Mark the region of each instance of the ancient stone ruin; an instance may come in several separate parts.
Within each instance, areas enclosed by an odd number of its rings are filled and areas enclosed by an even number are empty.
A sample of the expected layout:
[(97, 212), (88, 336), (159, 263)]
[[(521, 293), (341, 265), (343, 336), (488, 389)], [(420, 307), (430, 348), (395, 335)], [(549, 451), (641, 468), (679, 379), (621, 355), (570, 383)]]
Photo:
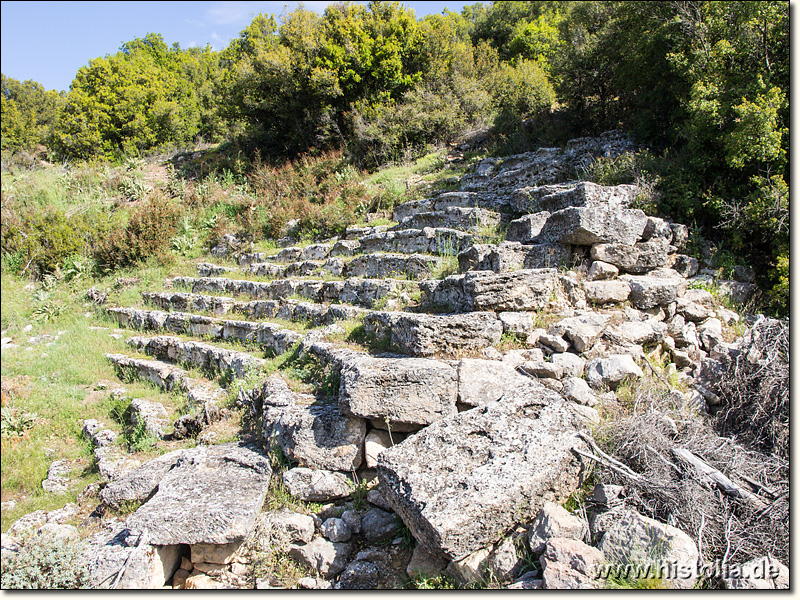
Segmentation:
[[(104, 308), (128, 334), (129, 353), (107, 355), (122, 377), (136, 377), (187, 396), (195, 411), (167, 424), (155, 406), (137, 405), (135, 416), (160, 438), (198, 441), (141, 464), (132, 463), (114, 444), (113, 434), (97, 421), (83, 423), (105, 481), (97, 499), (102, 507), (137, 506), (126, 518), (100, 518), (101, 528), (84, 545), (94, 584), (103, 588), (268, 588), (274, 584), (253, 571), (253, 555), (262, 548), (279, 548), (312, 573), (297, 584), (310, 589), (402, 587), (409, 578), (448, 576), (462, 585), (485, 581), (516, 589), (596, 588), (598, 564), (646, 560), (656, 552), (680, 565), (696, 567), (699, 547), (685, 532), (623, 506), (621, 486), (597, 484), (589, 514), (570, 513), (561, 506), (585, 486), (594, 464), (590, 433), (627, 381), (648, 376), (654, 351), (690, 393), (677, 391), (676, 401), (697, 412), (719, 401), (701, 384), (704, 363), (738, 348), (724, 339), (723, 328), (740, 320), (703, 287), (715, 277), (685, 252), (688, 227), (648, 215), (636, 207), (639, 191), (633, 184), (608, 187), (574, 179), (579, 168), (598, 156), (615, 156), (631, 147), (626, 137), (613, 133), (502, 159), (485, 158), (452, 189), (396, 207), (392, 218), (398, 225), (351, 228), (343, 238), (301, 247), (288, 238), (277, 254), (216, 250), (219, 264), (199, 263), (197, 277), (175, 277), (143, 295), (143, 306)], [(330, 383), (325, 397), (293, 390), (280, 372), (258, 375), (269, 359), (289, 353), (322, 366)], [(249, 381), (236, 400), (255, 425), (247, 441), (218, 443), (203, 434), (221, 415), (231, 381)], [(297, 499), (323, 505), (317, 513), (262, 510), (266, 496), (278, 488)], [(751, 282), (716, 282), (739, 302), (756, 290)], [(358, 321), (367, 347), (350, 344), (337, 323)], [(286, 325), (303, 321), (313, 328), (303, 333)], [(47, 513), (28, 527), (59, 519)], [(672, 581), (677, 588), (692, 585), (692, 578)], [(503, 242), (486, 231), (506, 231)], [(23, 534), (24, 522), (9, 533)]]

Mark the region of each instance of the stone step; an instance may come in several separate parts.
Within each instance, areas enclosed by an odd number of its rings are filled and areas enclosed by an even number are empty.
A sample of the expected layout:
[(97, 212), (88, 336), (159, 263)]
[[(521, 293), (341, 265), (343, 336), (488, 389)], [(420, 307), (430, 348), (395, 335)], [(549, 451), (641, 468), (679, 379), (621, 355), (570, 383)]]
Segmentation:
[(353, 278), (335, 281), (284, 279), (264, 282), (223, 278), (207, 278), (177, 277), (167, 281), (164, 285), (171, 285), (190, 289), (194, 293), (230, 294), (235, 296), (246, 295), (256, 299), (282, 300), (292, 296), (300, 296), (317, 303), (336, 302), (361, 306), (369, 308), (377, 301), (391, 294), (399, 294), (416, 290), (419, 284), (410, 281), (389, 279), (382, 280)]
[(385, 252), (397, 252), (407, 254), (418, 254), (416, 253), (454, 256), (474, 243), (474, 235), (456, 229), (426, 227), (422, 229), (404, 229), (371, 234), (360, 238), (360, 253)]
[(525, 269), (508, 273), (497, 273), (486, 271), (471, 271), (461, 275), (453, 275), (441, 280), (427, 280), (419, 283), (423, 298), (423, 306), (433, 311), (456, 313), (463, 313), (477, 311), (536, 311), (548, 308), (551, 302), (559, 300), (558, 270), (551, 269)]
[(492, 271), (496, 273), (505, 273), (525, 269), (557, 268), (578, 261), (583, 258), (583, 252), (576, 252), (570, 247), (560, 244), (523, 244), (519, 242), (507, 241), (499, 244), (476, 244), (458, 254), (459, 270), (462, 274), (471, 271)]
[(426, 212), (420, 212), (407, 217), (390, 231), (413, 229), (420, 230), (426, 228), (446, 228), (472, 232), (477, 232), (484, 228), (496, 227), (501, 223), (502, 217), (500, 213), (481, 208), (468, 208), (451, 206), (441, 210)]
[(373, 336), (382, 345), (386, 345), (397, 351), (413, 356), (430, 356), (440, 354), (452, 355), (467, 352), (476, 352), (481, 349), (499, 343), (503, 333), (503, 324), (494, 312), (476, 312), (467, 314), (447, 315), (434, 315), (398, 312), (371, 312), (364, 320), (366, 335)]
[(113, 364), (118, 375), (121, 379), (134, 378), (149, 382), (166, 391), (179, 390), (183, 392), (194, 406), (203, 406), (207, 401), (219, 404), (225, 400), (226, 394), (224, 390), (214, 383), (190, 377), (188, 372), (172, 364), (161, 361), (131, 357), (124, 354), (114, 354), (108, 353), (104, 356)]
[(128, 308), (109, 308), (105, 311), (117, 320), (120, 326), (142, 330), (162, 331), (221, 340), (233, 340), (245, 343), (257, 344), (275, 354), (282, 354), (303, 338), (302, 334), (271, 323), (234, 320), (225, 320), (182, 312), (169, 312)]
[(450, 192), (443, 192), (433, 197), (422, 200), (411, 201), (400, 205), (395, 208), (392, 216), (393, 220), (400, 222), (409, 217), (422, 213), (444, 211), (451, 207), (466, 208), (483, 208), (498, 212), (507, 213), (511, 211), (511, 206), (507, 199), (481, 193), (460, 191), (452, 191)]
[(204, 262), (196, 264), (198, 275), (202, 277), (212, 277), (221, 276), (227, 273), (235, 273), (240, 271), (238, 268), (218, 265)]
[(214, 296), (176, 292), (151, 292), (143, 291), (141, 294), (144, 302), (167, 311), (195, 312), (206, 312), (219, 316), (234, 311), (237, 303), (232, 297)]
[(239, 378), (244, 378), (249, 373), (263, 368), (266, 364), (265, 360), (244, 352), (221, 348), (209, 343), (187, 340), (172, 336), (163, 335), (153, 337), (135, 336), (128, 339), (127, 344), (138, 351), (155, 357), (160, 360), (181, 364), (193, 365), (208, 375), (214, 377), (227, 377), (232, 375)]
[(189, 312), (194, 311), (207, 311), (219, 316), (233, 312), (241, 314), (249, 318), (276, 318), (291, 321), (303, 321), (312, 326), (329, 325), (337, 321), (353, 320), (361, 318), (368, 313), (368, 309), (342, 304), (333, 304), (329, 305), (295, 300), (258, 300), (247, 302), (239, 302), (232, 298), (179, 292), (142, 292), (145, 301), (167, 311)]
[(285, 264), (277, 264), (270, 262), (253, 262), (249, 264), (248, 270), (250, 274), (258, 276), (265, 276), (273, 278), (304, 277), (312, 275), (321, 275), (323, 270), (334, 276), (338, 277), (342, 275), (342, 268), (343, 264), (341, 260), (333, 259), (326, 261), (314, 261), (310, 260)]
[(429, 277), (442, 263), (444, 259), (426, 254), (393, 254), (366, 254), (357, 256), (348, 262), (344, 263), (343, 274), (348, 277), (380, 278), (395, 277), (407, 277), (417, 279)]
[(249, 272), (254, 275), (276, 278), (285, 278), (293, 276), (301, 276), (320, 275), (324, 271), (336, 277), (384, 278), (389, 277), (402, 277), (421, 278), (429, 276), (443, 260), (439, 257), (425, 254), (362, 254), (349, 259), (330, 258), (326, 261), (309, 261), (290, 263), (285, 265), (268, 262), (250, 263)]

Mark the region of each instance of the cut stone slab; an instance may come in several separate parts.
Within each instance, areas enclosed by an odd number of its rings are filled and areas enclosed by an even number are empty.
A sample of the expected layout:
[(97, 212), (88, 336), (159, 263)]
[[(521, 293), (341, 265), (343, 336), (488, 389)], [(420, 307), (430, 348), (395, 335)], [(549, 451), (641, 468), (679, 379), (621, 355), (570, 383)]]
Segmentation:
[(587, 277), (589, 281), (607, 280), (612, 279), (618, 275), (619, 271), (617, 267), (611, 264), (598, 260), (594, 260), (588, 270)]
[(558, 273), (556, 269), (525, 269), (508, 273), (495, 273), (488, 271), (475, 271), (460, 275), (450, 276), (441, 281), (427, 280), (419, 283), (425, 299), (425, 304), (433, 308), (459, 313), (477, 311), (521, 311), (542, 310), (548, 307), (553, 296), (557, 295), (556, 284)]
[(159, 482), (156, 494), (127, 519), (127, 526), (131, 529), (148, 532), (150, 543), (157, 545), (188, 544), (228, 544), (243, 540), (252, 530), (265, 498), (271, 473), (269, 459), (255, 448), (236, 442), (210, 447), (198, 447), (187, 451)]
[(585, 446), (576, 434), (581, 425), (562, 397), (538, 385), (525, 391), (507, 394), (497, 402), (473, 409), (435, 423), (380, 455), (378, 473), (385, 498), (410, 529), (417, 540), (431, 551), (445, 553), (452, 559), (459, 559), (495, 542), (521, 518), (535, 514), (545, 501), (563, 501), (576, 489), (584, 473), (582, 460), (571, 448)]
[(191, 451), (181, 449), (162, 455), (143, 464), (122, 476), (110, 482), (100, 493), (101, 500), (108, 505), (117, 508), (126, 502), (142, 502), (146, 500), (154, 493), (162, 479), (187, 453), (191, 454)]
[(504, 327), (493, 312), (478, 312), (454, 315), (436, 315), (396, 312), (373, 312), (364, 319), (366, 333), (386, 342), (394, 349), (411, 356), (430, 356), (438, 354), (451, 354), (468, 350), (476, 350), (499, 343)]
[(350, 496), (352, 489), (350, 481), (344, 473), (299, 467), (287, 470), (282, 477), (284, 483), (293, 497), (306, 501), (321, 502), (336, 500)]
[(363, 355), (347, 361), (341, 370), (339, 396), (339, 406), (342, 413), (366, 419), (387, 419), (398, 422), (425, 425), (456, 413), (457, 382), (455, 369), (443, 362), (422, 358), (379, 358)]
[(682, 278), (660, 278), (649, 276), (626, 275), (619, 278), (630, 283), (630, 300), (634, 307), (643, 310), (658, 306), (664, 306), (676, 301), (677, 297), (683, 294), (687, 286), (686, 280)]
[(291, 391), (281, 376), (275, 375), (267, 380), (261, 390), (263, 409), (262, 435), (265, 444), (277, 445), (288, 458), (301, 466), (319, 469), (348, 471), (359, 467), (363, 459), (363, 442), (366, 431), (366, 423), (361, 419), (341, 414), (335, 404), (312, 404), (314, 397), (305, 397)]
[(636, 274), (643, 274), (658, 268), (668, 266), (670, 245), (663, 239), (658, 239), (653, 241), (641, 242), (631, 245), (617, 243), (597, 244), (592, 247), (591, 254), (592, 259), (613, 265), (624, 272)]
[(630, 295), (631, 291), (631, 286), (627, 281), (617, 280), (611, 280), (589, 281), (583, 283), (583, 287), (587, 301), (593, 304), (622, 303), (626, 301)]
[(506, 393), (530, 384), (529, 379), (517, 371), (513, 366), (500, 361), (477, 359), (462, 359), (458, 364), (457, 370), (458, 376), (458, 401), (473, 407), (497, 401)]
[(509, 223), (506, 235), (507, 241), (529, 242), (535, 239), (540, 233), (548, 218), (551, 214), (546, 211), (526, 215)]
[(308, 543), (313, 539), (315, 532), (315, 524), (314, 520), (311, 516), (294, 512), (285, 509), (280, 511), (273, 511), (259, 517), (260, 521), (269, 533), (269, 543), (272, 544), (273, 540), (279, 545), (291, 542), (297, 542)]
[(565, 244), (588, 246), (601, 243), (619, 243), (632, 245), (640, 240), (647, 224), (647, 216), (639, 209), (613, 209), (606, 206), (593, 206), (591, 207), (570, 207), (552, 213), (534, 241), (546, 243), (558, 242)]

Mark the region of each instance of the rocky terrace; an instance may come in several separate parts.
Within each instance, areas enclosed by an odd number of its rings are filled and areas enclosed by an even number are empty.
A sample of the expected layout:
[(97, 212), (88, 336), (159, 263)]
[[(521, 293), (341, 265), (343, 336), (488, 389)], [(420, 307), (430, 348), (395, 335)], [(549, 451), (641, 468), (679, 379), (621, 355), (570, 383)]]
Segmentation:
[[(492, 584), (517, 589), (594, 588), (604, 584), (593, 576), (598, 564), (629, 557), (634, 548), (693, 566), (700, 556), (696, 542), (681, 530), (618, 505), (623, 488), (597, 483), (592, 514), (567, 512), (561, 505), (585, 489), (598, 458), (589, 432), (620, 405), (617, 392), (632, 380), (656, 375), (688, 410), (703, 412), (719, 400), (701, 384), (702, 361), (734, 351), (739, 314), (724, 307), (704, 288), (713, 276), (684, 251), (688, 227), (647, 215), (636, 207), (636, 186), (606, 187), (565, 178), (593, 156), (617, 154), (629, 147), (624, 137), (610, 135), (503, 159), (486, 159), (461, 180), (461, 188), (396, 207), (394, 227), (351, 228), (345, 237), (303, 247), (288, 245), (274, 253), (246, 252), (231, 238), (197, 267), (197, 277), (176, 277), (145, 293), (137, 306), (103, 307), (126, 333), (130, 354), (107, 354), (122, 378), (139, 378), (186, 395), (192, 410), (169, 424), (157, 406), (136, 406), (135, 414), (158, 438), (197, 441), (141, 464), (126, 461), (101, 423), (85, 421), (84, 434), (92, 443), (105, 480), (98, 507), (138, 506), (126, 519), (106, 518), (84, 549), (97, 588), (271, 588), (275, 582), (254, 570), (254, 555), (265, 548), (279, 548), (311, 574), (297, 584), (310, 589), (402, 587), (409, 578), (446, 576), (461, 585)], [(225, 402), (232, 396), (249, 417), (249, 429), (242, 441), (217, 444), (207, 430), (226, 415)], [(312, 392), (298, 390), (290, 375), (273, 366), (276, 357), (314, 365), (323, 374)], [(322, 504), (315, 513), (262, 510), (266, 496), (279, 488), (296, 500)], [(740, 302), (755, 290), (748, 281), (722, 284)], [(12, 527), (4, 548), (25, 528), (22, 522)], [(695, 581), (674, 579), (668, 585), (684, 587)]]

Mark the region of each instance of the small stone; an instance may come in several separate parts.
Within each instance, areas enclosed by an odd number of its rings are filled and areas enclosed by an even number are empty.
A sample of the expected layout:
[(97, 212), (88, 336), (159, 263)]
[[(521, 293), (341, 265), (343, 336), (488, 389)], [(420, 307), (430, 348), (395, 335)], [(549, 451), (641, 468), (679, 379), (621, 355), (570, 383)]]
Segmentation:
[(322, 535), (327, 539), (333, 542), (345, 542), (350, 540), (352, 536), (352, 533), (346, 523), (341, 518), (329, 518), (322, 524), (321, 531)]
[(391, 540), (396, 533), (399, 526), (399, 520), (395, 514), (383, 510), (379, 508), (371, 508), (362, 518), (361, 524), (363, 537), (371, 544), (381, 544)]
[(531, 525), (528, 541), (531, 550), (535, 555), (543, 552), (548, 539), (555, 537), (574, 539), (582, 539), (587, 531), (587, 525), (580, 519), (559, 505), (551, 502), (545, 502), (543, 507)]
[(347, 497), (351, 494), (350, 480), (343, 473), (305, 468), (306, 467), (299, 467), (286, 471), (283, 475), (283, 480), (291, 495), (304, 501), (324, 502)]
[(291, 546), (289, 550), (290, 557), (315, 570), (325, 577), (335, 575), (345, 570), (346, 562), (351, 550), (351, 545), (346, 543), (334, 543), (319, 537), (308, 544)]
[(378, 455), (383, 451), (393, 445), (391, 437), (388, 431), (373, 429), (366, 435), (364, 444), (365, 458), (367, 468), (375, 468), (377, 464)]
[(406, 567), (406, 573), (412, 579), (416, 577), (423, 578), (434, 578), (440, 575), (444, 571), (448, 564), (448, 559), (444, 554), (432, 552), (418, 543), (414, 549), (411, 560)]
[(353, 534), (359, 534), (361, 531), (361, 517), (356, 511), (352, 510), (346, 510), (342, 513), (341, 518)]

